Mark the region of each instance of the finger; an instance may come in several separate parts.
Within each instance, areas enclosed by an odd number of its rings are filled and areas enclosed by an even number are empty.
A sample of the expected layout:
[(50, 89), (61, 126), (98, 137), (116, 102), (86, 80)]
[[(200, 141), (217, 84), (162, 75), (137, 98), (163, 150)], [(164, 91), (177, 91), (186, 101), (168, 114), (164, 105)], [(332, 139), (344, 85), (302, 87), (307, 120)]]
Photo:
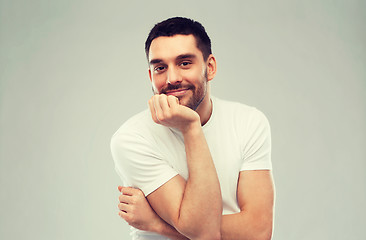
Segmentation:
[(131, 196), (139, 194), (143, 194), (141, 190), (136, 188), (128, 187), (122, 187), (122, 190), (121, 191), (123, 195), (126, 195)]
[(134, 196), (132, 196), (121, 194), (118, 199), (120, 203), (124, 203), (129, 204), (133, 202), (132, 197)]
[(153, 97), (151, 98), (150, 98), (148, 102), (150, 111), (151, 113), (152, 118), (155, 123), (159, 123), (159, 122), (156, 116), (156, 112), (153, 101)]
[(160, 124), (160, 121), (164, 118), (163, 113), (163, 111), (160, 105), (160, 98), (161, 96), (157, 94), (153, 97), (153, 101), (155, 110), (156, 117)]
[(118, 186), (119, 193), (120, 191), (121, 193), (122, 187), (123, 186)]
[(118, 214), (119, 216), (125, 220), (126, 220), (127, 213), (123, 211), (119, 211)]
[(167, 114), (170, 109), (168, 108), (170, 108), (168, 104), (167, 95), (163, 94), (160, 94), (159, 99), (159, 104), (163, 112), (165, 118), (166, 112)]
[(130, 226), (131, 224), (131, 217), (129, 213), (123, 211), (119, 211), (119, 213), (118, 213), (120, 217), (124, 219)]
[(179, 106), (179, 99), (176, 97), (171, 95), (170, 94), (167, 98), (168, 103), (170, 108), (173, 108), (177, 106), (178, 104)]
[(127, 205), (129, 204), (121, 203), (120, 203), (119, 202), (118, 207), (120, 211), (129, 212), (131, 207), (132, 206)]

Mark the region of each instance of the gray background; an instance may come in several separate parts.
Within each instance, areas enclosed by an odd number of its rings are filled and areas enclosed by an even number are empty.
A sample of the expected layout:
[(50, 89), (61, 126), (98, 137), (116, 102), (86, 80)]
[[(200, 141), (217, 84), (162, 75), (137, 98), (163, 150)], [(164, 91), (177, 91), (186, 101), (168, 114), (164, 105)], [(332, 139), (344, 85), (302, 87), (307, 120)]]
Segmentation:
[(213, 41), (213, 50), (218, 62), (218, 73), (212, 84), (213, 94), (219, 97), (252, 105), (262, 110), (270, 120), (273, 136), (273, 162), (277, 193), (274, 240), (365, 239), (366, 191), (365, 161), (366, 157), (366, 66), (365, 1), (348, 0), (302, 1), (105, 1), (69, 0), (60, 1), (40, 0), (0, 0), (0, 239), (129, 239), (128, 226), (117, 214), (117, 186), (120, 182), (115, 171), (109, 148), (110, 137), (128, 117), (146, 108), (151, 92), (143, 46), (147, 34), (154, 23), (172, 16), (188, 16), (202, 22)]

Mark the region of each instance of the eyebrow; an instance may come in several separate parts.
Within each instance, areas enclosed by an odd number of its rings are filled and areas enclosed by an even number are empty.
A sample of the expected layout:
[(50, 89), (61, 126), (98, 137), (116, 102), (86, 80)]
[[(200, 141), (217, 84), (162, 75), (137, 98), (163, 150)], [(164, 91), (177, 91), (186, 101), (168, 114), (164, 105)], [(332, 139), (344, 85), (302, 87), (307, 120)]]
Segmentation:
[(149, 63), (149, 65), (152, 65), (157, 64), (163, 62), (163, 60), (161, 59), (152, 59)]
[(192, 54), (183, 54), (181, 55), (180, 55), (176, 58), (177, 60), (188, 59), (192, 59), (196, 58), (196, 55)]
[[(176, 60), (191, 59), (195, 59), (196, 57), (196, 55), (192, 54), (182, 54), (178, 56), (177, 55)], [(151, 65), (157, 64), (163, 62), (163, 60), (161, 59), (153, 59), (148, 63)]]

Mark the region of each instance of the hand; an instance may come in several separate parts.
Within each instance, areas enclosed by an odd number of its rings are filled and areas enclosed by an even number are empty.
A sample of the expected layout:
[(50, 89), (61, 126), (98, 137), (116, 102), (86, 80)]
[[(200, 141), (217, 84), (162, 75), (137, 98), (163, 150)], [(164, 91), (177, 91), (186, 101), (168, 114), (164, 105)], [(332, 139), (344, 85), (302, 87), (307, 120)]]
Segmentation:
[(159, 227), (164, 223), (162, 219), (156, 214), (149, 204), (141, 190), (129, 187), (124, 187), (118, 186), (118, 190), (122, 193), (119, 197), (119, 201), (118, 208), (120, 209), (119, 216), (123, 218), (128, 224), (136, 228), (141, 230), (154, 232), (158, 232)]
[(148, 101), (153, 121), (157, 123), (169, 127), (177, 128), (179, 130), (183, 133), (190, 129), (194, 124), (201, 126), (200, 119), (198, 113), (191, 109), (185, 106), (179, 104), (179, 100), (174, 96), (162, 94), (156, 94)]

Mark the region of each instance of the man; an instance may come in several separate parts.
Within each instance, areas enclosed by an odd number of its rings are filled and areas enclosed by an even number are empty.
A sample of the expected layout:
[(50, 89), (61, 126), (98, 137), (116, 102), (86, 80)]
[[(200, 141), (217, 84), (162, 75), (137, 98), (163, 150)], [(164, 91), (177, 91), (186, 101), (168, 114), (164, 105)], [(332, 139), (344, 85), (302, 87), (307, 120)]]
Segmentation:
[(119, 198), (119, 215), (132, 226), (132, 235), (134, 239), (244, 239), (269, 240), (272, 235), (274, 195), (270, 156), (271, 148), (269, 124), (264, 115), (254, 108), (241, 104), (218, 99), (210, 95), (210, 82), (216, 75), (216, 60), (211, 51), (211, 42), (203, 26), (199, 23), (190, 19), (177, 17), (168, 19), (154, 26), (144, 44), (149, 66), (149, 75), (155, 95), (148, 101), (149, 109), (129, 119), (114, 135), (111, 142), (112, 154), (115, 162), (116, 170), (127, 187), (119, 187), (121, 194)]

